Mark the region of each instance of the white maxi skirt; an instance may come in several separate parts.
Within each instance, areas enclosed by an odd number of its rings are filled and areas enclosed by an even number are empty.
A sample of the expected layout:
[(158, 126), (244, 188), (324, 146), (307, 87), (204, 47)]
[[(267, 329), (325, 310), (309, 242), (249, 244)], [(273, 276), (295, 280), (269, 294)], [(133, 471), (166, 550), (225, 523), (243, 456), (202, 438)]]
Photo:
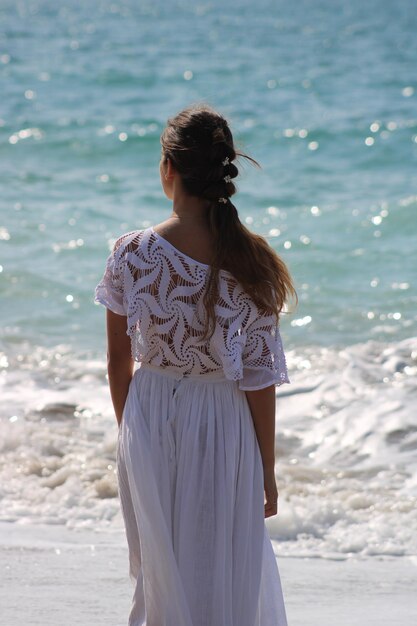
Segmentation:
[(171, 370), (142, 363), (131, 380), (117, 441), (117, 473), (121, 508), (125, 526), (129, 555), (129, 573), (135, 587), (128, 626), (288, 626), (278, 567), (265, 523), (262, 461), (247, 398), (236, 382), (227, 380), (221, 371), (201, 376), (183, 376)]

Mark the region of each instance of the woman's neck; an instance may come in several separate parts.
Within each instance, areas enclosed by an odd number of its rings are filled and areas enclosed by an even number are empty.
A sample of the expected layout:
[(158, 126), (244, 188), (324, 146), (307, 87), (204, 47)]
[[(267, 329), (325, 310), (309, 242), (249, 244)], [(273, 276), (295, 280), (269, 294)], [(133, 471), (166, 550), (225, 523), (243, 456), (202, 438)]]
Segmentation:
[(190, 198), (185, 201), (174, 201), (172, 207), (172, 212), (169, 219), (184, 224), (196, 224), (207, 225), (207, 201), (201, 201), (197, 198)]

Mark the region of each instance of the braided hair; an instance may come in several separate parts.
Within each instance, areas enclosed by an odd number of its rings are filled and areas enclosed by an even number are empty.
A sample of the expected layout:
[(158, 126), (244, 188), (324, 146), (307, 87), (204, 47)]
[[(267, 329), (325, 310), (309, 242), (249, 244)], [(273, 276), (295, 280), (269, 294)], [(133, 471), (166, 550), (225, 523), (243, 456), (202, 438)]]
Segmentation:
[(163, 157), (170, 160), (181, 178), (184, 188), (190, 195), (207, 200), (207, 220), (215, 245), (207, 287), (204, 296), (205, 309), (207, 313), (206, 325), (203, 340), (211, 337), (215, 328), (215, 306), (219, 292), (218, 288), (219, 270), (224, 269), (231, 272), (262, 311), (273, 313), (278, 317), (289, 294), (297, 296), (287, 266), (269, 245), (264, 238), (248, 230), (240, 221), (237, 210), (230, 198), (238, 191), (233, 181), (239, 174), (235, 161), (240, 156), (259, 166), (255, 160), (236, 149), (228, 122), (223, 116), (206, 104), (198, 104), (187, 108), (168, 120), (167, 125), (161, 136), (161, 142)]

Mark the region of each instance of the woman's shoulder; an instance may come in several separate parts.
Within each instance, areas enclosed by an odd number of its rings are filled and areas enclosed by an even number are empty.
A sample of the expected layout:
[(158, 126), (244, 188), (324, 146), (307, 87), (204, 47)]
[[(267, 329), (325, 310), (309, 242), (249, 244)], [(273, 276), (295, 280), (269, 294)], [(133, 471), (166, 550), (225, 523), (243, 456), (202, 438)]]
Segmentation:
[(128, 251), (136, 249), (139, 245), (143, 237), (143, 235), (146, 231), (146, 229), (136, 229), (127, 232), (119, 236), (116, 240), (113, 246), (113, 254), (119, 256)]

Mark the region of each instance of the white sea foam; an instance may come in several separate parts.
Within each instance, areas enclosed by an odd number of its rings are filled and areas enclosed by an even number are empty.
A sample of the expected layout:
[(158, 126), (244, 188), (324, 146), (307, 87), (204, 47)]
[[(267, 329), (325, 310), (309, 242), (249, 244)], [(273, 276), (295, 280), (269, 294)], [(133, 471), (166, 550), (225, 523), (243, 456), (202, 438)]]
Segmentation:
[[(280, 554), (315, 556), (340, 559), (355, 555), (416, 555), (417, 508), (416, 450), (417, 444), (416, 403), (417, 339), (408, 339), (398, 343), (384, 344), (371, 341), (340, 350), (308, 348), (301, 354), (287, 353), (292, 384), (279, 387), (277, 401), (276, 470), (279, 493), (279, 514), (267, 520), (268, 529)], [(117, 427), (112, 410), (104, 363), (85, 354), (76, 356), (66, 346), (58, 346), (53, 350), (20, 350), (18, 354), (3, 355), (0, 380), (2, 399), (0, 410), (0, 520), (116, 530), (122, 527), (115, 470)]]
[(280, 553), (339, 557), (353, 554), (370, 555), (382, 554), (393, 555), (415, 554), (417, 549), (416, 469), (417, 425), (415, 417), (417, 382), (416, 378), (417, 339), (409, 339), (397, 344), (383, 344), (371, 341), (341, 350), (305, 350), (300, 361), (305, 369), (293, 375), (293, 386), (279, 389), (277, 417), (278, 481), (280, 514), (267, 522), (271, 535), (281, 542)]

